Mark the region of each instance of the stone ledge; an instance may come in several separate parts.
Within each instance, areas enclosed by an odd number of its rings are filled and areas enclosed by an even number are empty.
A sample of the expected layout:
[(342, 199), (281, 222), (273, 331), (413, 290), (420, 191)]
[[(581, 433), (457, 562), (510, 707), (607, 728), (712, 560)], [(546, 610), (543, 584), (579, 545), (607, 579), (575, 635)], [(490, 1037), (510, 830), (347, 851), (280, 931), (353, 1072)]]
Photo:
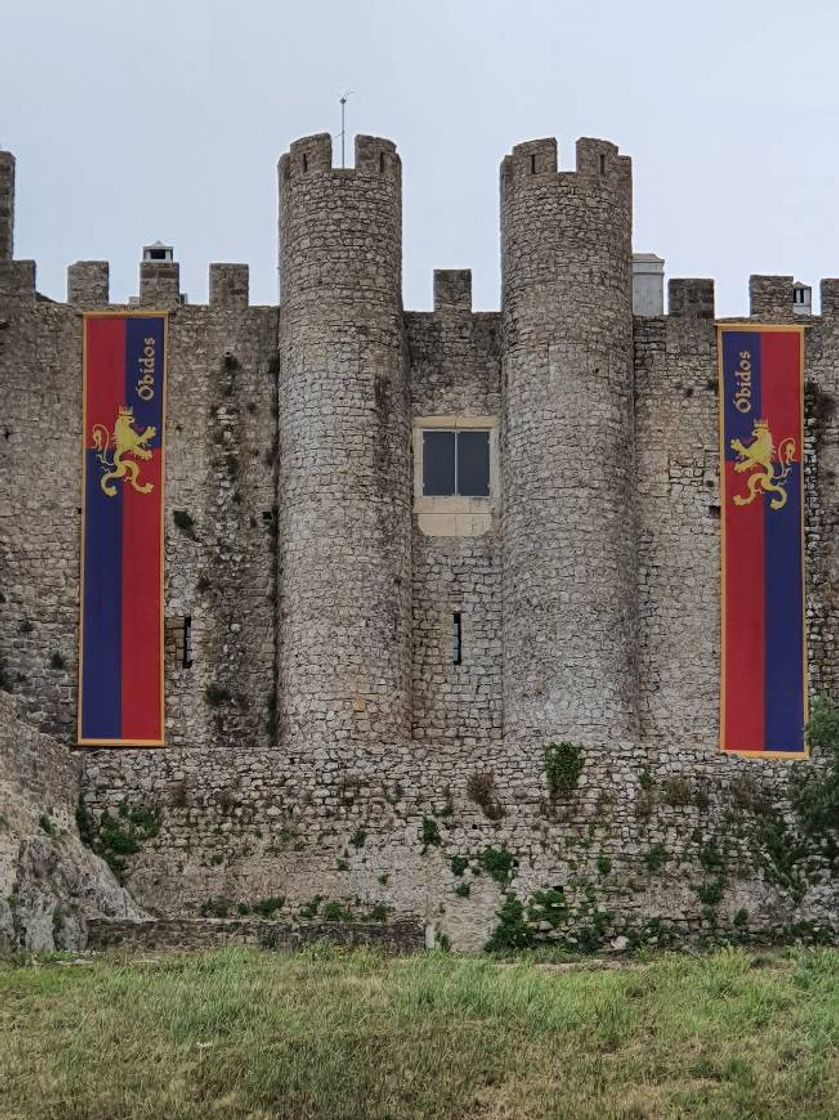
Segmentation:
[(364, 946), (376, 947), (394, 955), (414, 952), (425, 948), (424, 928), (413, 921), (398, 921), (386, 924), (329, 922), (291, 923), (249, 918), (225, 919), (200, 918), (196, 919), (157, 919), (142, 921), (91, 919), (88, 924), (87, 949), (99, 950), (116, 947), (133, 949), (182, 951), (210, 948), (231, 944), (247, 944), (272, 949), (296, 949), (320, 941), (347, 947)]

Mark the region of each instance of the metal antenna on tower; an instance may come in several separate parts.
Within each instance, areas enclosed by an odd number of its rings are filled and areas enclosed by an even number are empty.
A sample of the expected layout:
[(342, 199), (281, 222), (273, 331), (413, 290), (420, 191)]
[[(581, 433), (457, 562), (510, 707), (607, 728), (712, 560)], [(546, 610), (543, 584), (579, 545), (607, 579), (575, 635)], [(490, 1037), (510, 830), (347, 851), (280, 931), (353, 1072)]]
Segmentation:
[(355, 91), (349, 90), (340, 97), (341, 128), (340, 132), (341, 140), (341, 168), (345, 169), (345, 108), (348, 98)]

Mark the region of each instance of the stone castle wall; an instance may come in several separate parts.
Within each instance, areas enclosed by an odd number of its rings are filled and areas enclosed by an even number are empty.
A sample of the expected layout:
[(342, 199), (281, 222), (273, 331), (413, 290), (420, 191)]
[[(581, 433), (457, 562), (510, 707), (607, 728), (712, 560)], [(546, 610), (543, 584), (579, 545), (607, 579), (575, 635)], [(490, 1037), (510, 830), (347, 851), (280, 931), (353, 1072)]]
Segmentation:
[[(142, 262), (139, 304), (170, 311), (166, 499), (166, 750), (89, 750), (80, 755), (82, 797), (96, 826), (105, 811), (152, 810), (161, 828), (126, 859), (126, 881), (138, 902), (152, 912), (181, 917), (280, 896), (292, 918), (320, 895), (366, 919), (373, 913), (418, 918), (467, 948), (484, 944), (507, 891), (524, 901), (553, 888), (566, 898), (568, 929), (639, 929), (653, 917), (692, 933), (735, 922), (763, 931), (792, 920), (828, 920), (837, 907), (830, 879), (818, 872), (794, 891), (761, 846), (765, 827), (791, 827), (785, 765), (718, 755), (719, 593), (718, 411), (712, 282), (671, 280), (668, 315), (632, 319), (630, 162), (604, 141), (580, 141), (575, 172), (558, 172), (553, 140), (520, 145), (502, 168), (502, 311), (473, 313), (468, 272), (437, 272), (433, 313), (402, 312), (400, 159), (389, 141), (359, 137), (354, 170), (333, 169), (328, 136), (298, 141), (280, 163), (282, 306), (249, 307), (245, 265), (211, 265), (208, 306), (181, 305), (176, 263)], [(29, 723), (74, 743), (79, 523), (82, 311), (107, 305), (107, 264), (83, 261), (70, 268), (66, 306), (37, 296), (33, 263), (12, 260), (0, 252), (0, 654), (4, 683)], [(839, 661), (833, 646), (839, 591), (836, 395), (839, 390), (839, 281), (823, 282), (821, 318), (807, 317), (807, 543), (812, 692), (836, 693)], [(462, 424), (477, 416), (492, 425), (498, 439), (492, 498), (453, 517), (418, 502), (410, 448), (428, 417)], [(792, 321), (792, 278), (758, 276), (752, 283), (752, 314), (761, 320)], [(579, 747), (581, 768), (567, 788), (550, 787), (544, 747), (565, 740)], [(14, 164), (0, 162), (0, 230), (11, 187)], [(463, 660), (451, 660), (454, 613), (462, 618)], [(185, 665), (185, 619), (191, 622), (193, 661)]]

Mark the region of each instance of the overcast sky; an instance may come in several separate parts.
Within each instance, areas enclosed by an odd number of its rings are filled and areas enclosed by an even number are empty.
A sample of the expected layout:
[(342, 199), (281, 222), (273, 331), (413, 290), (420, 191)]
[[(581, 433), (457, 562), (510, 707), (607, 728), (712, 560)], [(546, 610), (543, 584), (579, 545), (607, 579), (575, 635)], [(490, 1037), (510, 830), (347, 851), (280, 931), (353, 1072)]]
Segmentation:
[(573, 143), (580, 134), (611, 139), (635, 162), (635, 249), (664, 255), (668, 276), (715, 276), (718, 315), (744, 313), (750, 272), (783, 273), (816, 285), (821, 276), (839, 276), (837, 170), (839, 166), (839, 4), (834, 0), (574, 0), (136, 0), (1, 0), (0, 143), (18, 158), (16, 257), (37, 259), (40, 291), (64, 299), (66, 265), (78, 259), (110, 259), (112, 300), (135, 293), (141, 245), (159, 239), (174, 245), (184, 289), (194, 303), (206, 300), (208, 261), (245, 261), (251, 265), (251, 302), (276, 302), (276, 159), (295, 137), (339, 128), (338, 97), (349, 88), (348, 129), (395, 139), (402, 157), (404, 186), (404, 297), (406, 308), (429, 309), (433, 268), (473, 268), (476, 308), (493, 309), (499, 302), (498, 164), (513, 143), (556, 135), (563, 167), (573, 167)]

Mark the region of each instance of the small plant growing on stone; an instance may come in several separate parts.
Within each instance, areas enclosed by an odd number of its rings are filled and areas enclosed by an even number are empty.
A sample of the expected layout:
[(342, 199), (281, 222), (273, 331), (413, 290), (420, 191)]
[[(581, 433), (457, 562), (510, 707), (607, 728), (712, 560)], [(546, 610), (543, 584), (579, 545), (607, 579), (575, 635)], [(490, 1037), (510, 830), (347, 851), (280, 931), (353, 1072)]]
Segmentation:
[(350, 844), (357, 849), (364, 847), (366, 839), (366, 831), (360, 827), (355, 830), (350, 839)]
[(839, 704), (821, 697), (815, 702), (807, 728), (807, 738), (815, 757), (823, 762), (819, 770), (809, 767), (797, 767), (790, 778), (790, 792), (792, 804), (804, 832), (810, 835), (839, 830)]
[(584, 953), (595, 953), (601, 949), (605, 940), (610, 920), (610, 914), (596, 907), (591, 914), (589, 924), (578, 927), (575, 933), (576, 946)]
[(221, 897), (215, 897), (206, 900), (201, 906), (199, 911), (200, 917), (221, 918), (225, 918), (229, 917), (233, 908), (233, 903), (228, 899)]
[(712, 907), (718, 905), (722, 897), (724, 886), (722, 879), (714, 879), (700, 886), (697, 893), (700, 900), (705, 906)]
[(643, 859), (647, 870), (652, 873), (659, 871), (667, 860), (667, 852), (662, 843), (659, 842), (652, 845), (644, 855)]
[(268, 897), (251, 904), (251, 911), (258, 916), (269, 919), (274, 917), (284, 904), (285, 899), (282, 895), (278, 897)]
[(767, 802), (759, 783), (753, 774), (748, 773), (739, 776), (731, 782), (730, 790), (731, 800), (736, 808), (749, 812), (759, 814), (766, 808)]
[(504, 952), (521, 950), (532, 947), (535, 939), (534, 934), (526, 922), (524, 905), (512, 894), (507, 894), (498, 914), (499, 922), (485, 947), (488, 952)]
[(21, 622), (19, 630), (21, 634), (27, 634), (31, 633), (34, 629), (34, 625), (30, 620), (26, 619)]
[(55, 941), (59, 942), (65, 927), (66, 921), (65, 914), (62, 908), (58, 905), (53, 912), (52, 917), (53, 936)]
[(322, 911), (322, 917), (324, 921), (331, 922), (350, 922), (354, 920), (353, 916), (349, 909), (334, 901), (326, 902)]
[(421, 837), (423, 844), (423, 853), (431, 846), (439, 846), (441, 842), (441, 838), (437, 821), (432, 817), (425, 817), (422, 822)]
[(749, 915), (746, 909), (740, 908), (735, 914), (733, 918), (733, 924), (735, 928), (740, 929), (744, 928), (748, 925)]
[(336, 861), (336, 869), (340, 872), (345, 872), (349, 870), (349, 861), (345, 858), (338, 858)]
[(106, 808), (97, 820), (80, 800), (76, 810), (76, 821), (81, 840), (104, 859), (118, 879), (122, 881), (126, 868), (124, 856), (137, 853), (142, 843), (155, 837), (160, 831), (162, 820), (161, 809), (144, 807), (133, 809), (123, 802), (115, 818)]
[(173, 520), (176, 528), (185, 536), (190, 540), (197, 541), (197, 537), (194, 520), (188, 512), (184, 510), (173, 510)]
[(712, 838), (701, 847), (699, 855), (699, 861), (704, 870), (710, 873), (721, 870), (724, 864), (724, 859), (719, 849), (716, 839)]
[(693, 791), (693, 803), (700, 812), (704, 813), (709, 809), (711, 801), (708, 791), (704, 786), (700, 786)]
[(79, 798), (75, 813), (76, 824), (82, 843), (89, 847), (92, 847), (95, 839), (96, 831), (95, 821), (83, 801)]
[(315, 895), (308, 903), (304, 904), (300, 907), (298, 912), (300, 917), (307, 920), (312, 919), (317, 916), (321, 902), (323, 901), (323, 897), (319, 895)]
[(489, 820), (500, 820), (504, 815), (504, 809), (497, 795), (497, 791), (493, 772), (476, 772), (471, 774), (467, 782), (467, 796), (479, 806)]
[(48, 814), (41, 814), (39, 818), (39, 826), (47, 835), (52, 836), (54, 832), (54, 826)]
[(494, 880), (500, 883), (507, 883), (514, 876), (517, 862), (510, 852), (504, 848), (496, 848), (491, 846), (486, 848), (479, 854), (478, 861), (483, 870)]
[(471, 891), (471, 885), (467, 882), (459, 882), (454, 888), (454, 894), (461, 898), (466, 898), (470, 897)]
[(388, 907), (383, 903), (379, 902), (374, 904), (369, 911), (368, 918), (371, 921), (383, 923), (388, 920)]
[(218, 708), (224, 704), (229, 703), (232, 698), (231, 694), (228, 689), (222, 687), (215, 683), (210, 683), (205, 690), (205, 699), (209, 707), (214, 708)]
[(531, 922), (548, 922), (552, 928), (556, 928), (564, 921), (568, 914), (568, 907), (562, 888), (556, 887), (535, 893), (528, 902), (528, 917)]
[(584, 765), (582, 748), (578, 745), (563, 741), (559, 743), (550, 743), (545, 750), (545, 768), (551, 799), (556, 799), (571, 793), (576, 786), (582, 773)]
[(65, 658), (58, 652), (53, 652), (50, 658), (50, 668), (54, 670), (63, 670), (66, 666)]
[(196, 583), (196, 589), (200, 595), (204, 593), (211, 587), (211, 582), (207, 576), (202, 573), (199, 577)]
[(456, 856), (451, 857), (450, 864), (451, 870), (454, 876), (461, 877), (467, 868), (469, 862), (468, 857), (460, 856)]
[(597, 858), (596, 865), (597, 870), (600, 875), (605, 877), (605, 876), (609, 875), (612, 869), (612, 861), (609, 857), (601, 855)]
[(663, 787), (663, 797), (666, 803), (673, 807), (682, 807), (692, 804), (693, 798), (691, 784), (685, 777), (673, 776), (665, 780)]

